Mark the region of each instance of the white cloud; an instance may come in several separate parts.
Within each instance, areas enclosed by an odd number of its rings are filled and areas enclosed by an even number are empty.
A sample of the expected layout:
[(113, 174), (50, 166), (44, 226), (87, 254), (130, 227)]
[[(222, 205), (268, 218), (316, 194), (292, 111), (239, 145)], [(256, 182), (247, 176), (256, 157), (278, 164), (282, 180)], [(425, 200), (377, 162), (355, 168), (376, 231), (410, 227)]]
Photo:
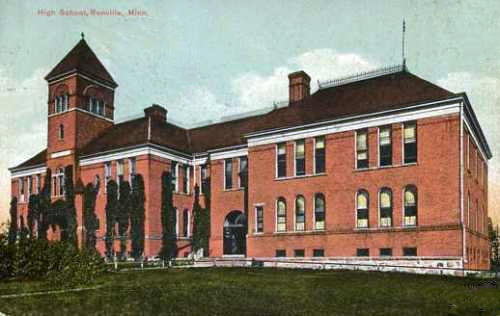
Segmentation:
[(288, 99), (288, 80), (287, 75), (295, 71), (303, 70), (310, 75), (312, 79), (311, 86), (313, 90), (317, 88), (317, 80), (323, 81), (326, 80), (373, 69), (378, 67), (378, 63), (369, 59), (353, 53), (340, 53), (331, 49), (316, 49), (288, 59), (286, 64), (275, 68), (270, 75), (263, 75), (253, 72), (246, 73), (239, 76), (232, 81), (232, 87), (234, 92), (238, 97), (238, 107), (248, 110), (271, 106), (274, 101), (280, 101)]

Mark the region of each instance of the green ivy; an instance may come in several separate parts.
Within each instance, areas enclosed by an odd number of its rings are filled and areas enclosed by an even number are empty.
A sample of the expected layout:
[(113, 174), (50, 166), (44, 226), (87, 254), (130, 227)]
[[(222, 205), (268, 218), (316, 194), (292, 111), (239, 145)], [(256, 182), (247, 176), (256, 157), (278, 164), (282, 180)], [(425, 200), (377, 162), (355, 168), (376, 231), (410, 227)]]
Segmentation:
[(98, 228), (98, 219), (95, 213), (95, 209), (97, 193), (98, 188), (94, 188), (94, 187), (90, 182), (84, 189), (83, 197), (84, 201), (83, 210), (83, 225), (85, 228), (85, 247), (89, 249), (96, 249), (96, 231)]
[(107, 184), (107, 201), (105, 209), (106, 211), (106, 235), (105, 239), (106, 251), (106, 256), (111, 259), (114, 255), (113, 245), (115, 234), (115, 227), (116, 219), (118, 208), (117, 187), (117, 183), (113, 180), (109, 180)]
[(161, 212), (162, 228), (162, 246), (159, 255), (163, 260), (170, 260), (176, 257), (177, 252), (176, 245), (176, 231), (175, 227), (176, 223), (176, 211), (173, 204), (173, 193), (172, 176), (170, 172), (164, 172), (162, 175), (162, 208)]
[(17, 218), (17, 199), (18, 198), (14, 197), (11, 199), (10, 206), (10, 222), (8, 236), (8, 242), (9, 244), (13, 244), (16, 242), (17, 238), (18, 231)]
[(120, 258), (125, 260), (127, 253), (126, 255), (127, 237), (127, 233), (129, 226), (129, 222), (131, 206), (131, 190), (130, 185), (128, 181), (123, 181), (120, 185), (119, 191), (118, 210), (117, 219), (118, 223), (118, 227), (120, 238)]
[(145, 201), (144, 184), (143, 178), (141, 174), (136, 174), (132, 180), (131, 207), (130, 213), (131, 235), (132, 252), (131, 256), (137, 260), (141, 258), (143, 254), (144, 250), (144, 228), (145, 212), (144, 205)]

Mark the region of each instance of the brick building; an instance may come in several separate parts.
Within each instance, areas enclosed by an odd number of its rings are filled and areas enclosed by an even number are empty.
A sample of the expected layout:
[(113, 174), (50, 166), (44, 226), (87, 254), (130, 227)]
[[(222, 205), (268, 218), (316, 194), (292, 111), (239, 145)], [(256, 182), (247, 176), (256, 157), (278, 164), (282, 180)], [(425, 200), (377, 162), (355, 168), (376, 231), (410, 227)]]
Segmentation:
[[(145, 184), (145, 256), (157, 256), (161, 242), (161, 173), (170, 170), (175, 177), (174, 203), (177, 210), (178, 257), (189, 254), (192, 222), (193, 187), (210, 178), (211, 201), (210, 256), (244, 256), (252, 258), (301, 257), (317, 260), (325, 259), (349, 262), (371, 261), (416, 266), (438, 266), (471, 269), (489, 269), (489, 250), (487, 236), (487, 164), (492, 155), (466, 94), (452, 93), (412, 74), (404, 66), (388, 68), (358, 76), (322, 83), (318, 91), (310, 94), (310, 78), (303, 70), (289, 75), (289, 102), (284, 106), (276, 106), (265, 113), (190, 129), (171, 123), (164, 108), (156, 104), (144, 110), (144, 117), (115, 124), (114, 91), (118, 86), (83, 38), (45, 78), (48, 83), (48, 147), (35, 156), (10, 170), (12, 175), (12, 195), (17, 197), (20, 217), (26, 218), (28, 196), (40, 190), (47, 167), (52, 171), (52, 190), (55, 200), (63, 195), (64, 167), (73, 166), (74, 184), (105, 183), (108, 179), (129, 180), (137, 173), (142, 174)], [(106, 185), (100, 185), (96, 205), (99, 220), (98, 249), (104, 253)], [(78, 235), (82, 236), (82, 196), (77, 194)]]

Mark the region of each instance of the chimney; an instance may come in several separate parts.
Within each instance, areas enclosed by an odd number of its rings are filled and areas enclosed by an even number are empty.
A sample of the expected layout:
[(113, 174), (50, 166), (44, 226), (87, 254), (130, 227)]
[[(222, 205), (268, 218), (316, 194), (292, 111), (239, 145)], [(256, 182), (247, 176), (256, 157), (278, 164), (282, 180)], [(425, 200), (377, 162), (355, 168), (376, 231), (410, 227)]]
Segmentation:
[(289, 104), (292, 104), (302, 100), (306, 97), (310, 95), (310, 81), (311, 79), (308, 74), (303, 71), (298, 71), (288, 75), (289, 81)]
[(153, 105), (144, 109), (145, 115), (146, 118), (151, 117), (152, 119), (156, 119), (162, 121), (166, 121), (167, 117), (167, 110), (163, 107), (159, 105), (155, 104), (153, 104)]

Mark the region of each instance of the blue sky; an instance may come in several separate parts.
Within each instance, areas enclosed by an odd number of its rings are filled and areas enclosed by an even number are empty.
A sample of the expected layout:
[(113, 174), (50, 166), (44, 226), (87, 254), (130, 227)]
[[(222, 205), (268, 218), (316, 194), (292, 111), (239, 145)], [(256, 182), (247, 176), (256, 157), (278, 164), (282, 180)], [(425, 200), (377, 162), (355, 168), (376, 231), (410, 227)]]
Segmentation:
[[(82, 31), (87, 41), (118, 83), (115, 103), (117, 121), (141, 115), (143, 108), (155, 102), (167, 107), (170, 119), (186, 126), (201, 124), (206, 120), (218, 121), (221, 117), (265, 108), (287, 97), (287, 73), (302, 69), (310, 74), (314, 82), (401, 62), (401, 24), (404, 17), (407, 23), (406, 46), (407, 63), (410, 71), (455, 92), (467, 91), (495, 155), (500, 153), (499, 107), (500, 103), (500, 18), (500, 2), (496, 1), (159, 1), (64, 1), (0, 1), (0, 103), (3, 108), (0, 122), (0, 221), (6, 217), (10, 192), (8, 167), (15, 165), (41, 150), (46, 144), (46, 109), (47, 87), (43, 78), (77, 42)], [(49, 10), (120, 10), (126, 14), (130, 8), (146, 11), (148, 16), (101, 16), (75, 17), (38, 15), (38, 9)], [(494, 198), (500, 195), (500, 164), (495, 156), (490, 162), (490, 211), (500, 218), (499, 200)]]

